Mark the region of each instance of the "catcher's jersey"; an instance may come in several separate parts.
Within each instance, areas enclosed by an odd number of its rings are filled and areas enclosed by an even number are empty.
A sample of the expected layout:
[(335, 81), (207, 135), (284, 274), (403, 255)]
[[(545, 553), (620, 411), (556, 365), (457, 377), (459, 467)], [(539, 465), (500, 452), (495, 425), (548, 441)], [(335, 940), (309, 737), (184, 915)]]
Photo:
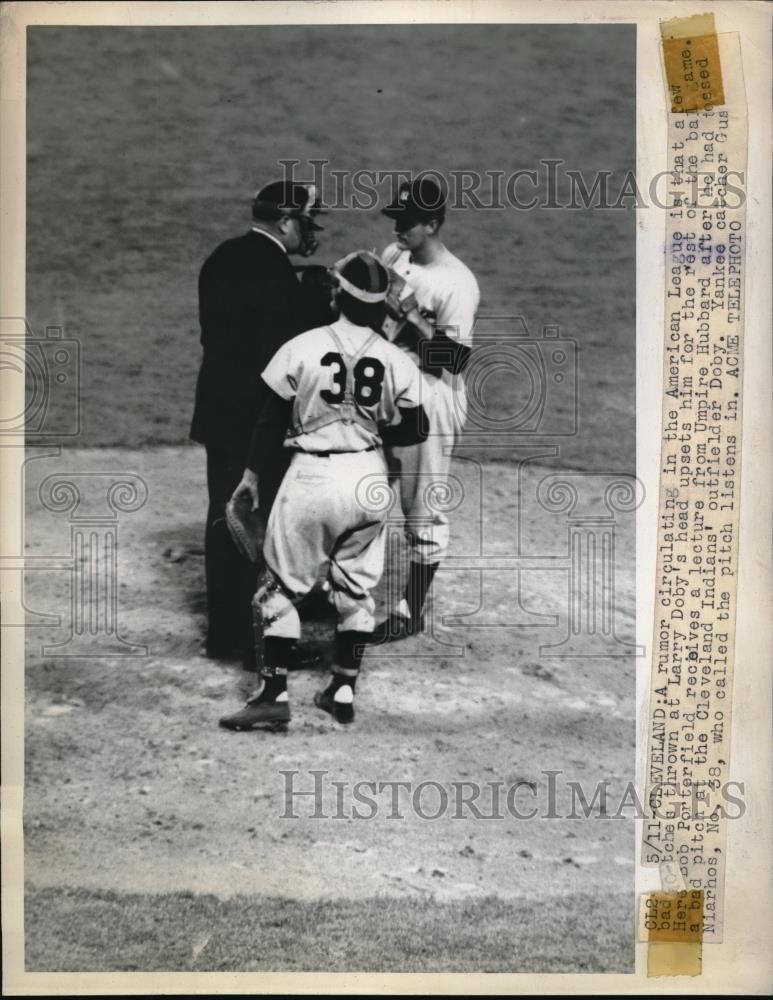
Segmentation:
[(286, 400), (293, 399), (292, 416), (284, 446), (310, 452), (357, 452), (381, 446), (379, 425), (395, 424), (399, 406), (414, 408), (421, 403), (422, 386), (420, 372), (409, 356), (370, 329), (354, 325), (343, 316), (330, 325), (313, 329), (301, 334), (280, 347), (262, 374), (262, 378), (273, 391)]
[(449, 337), (468, 346), (472, 345), (472, 331), (480, 299), (479, 285), (471, 270), (444, 246), (437, 259), (426, 265), (414, 263), (408, 250), (402, 250), (397, 243), (391, 243), (382, 254), (382, 260), (386, 266), (390, 267), (406, 281), (405, 294), (414, 293), (419, 307), (434, 314), (436, 326), (443, 328)]

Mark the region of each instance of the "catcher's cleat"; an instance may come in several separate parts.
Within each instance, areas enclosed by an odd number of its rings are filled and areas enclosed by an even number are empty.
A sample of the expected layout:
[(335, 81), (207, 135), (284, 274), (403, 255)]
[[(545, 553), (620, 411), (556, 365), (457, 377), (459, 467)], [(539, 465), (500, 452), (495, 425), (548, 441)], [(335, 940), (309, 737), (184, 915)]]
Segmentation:
[(223, 728), (236, 731), (247, 731), (257, 728), (266, 728), (276, 731), (284, 730), (291, 718), (290, 713), (289, 701), (276, 701), (265, 698), (261, 694), (247, 702), (244, 708), (229, 716), (222, 717), (219, 721), (219, 725)]
[(334, 692), (329, 688), (315, 693), (314, 698), (315, 705), (332, 716), (341, 724), (348, 724), (354, 721), (353, 693), (351, 687), (343, 685)]
[(397, 641), (417, 635), (423, 630), (423, 618), (416, 620), (392, 612), (388, 618), (376, 626), (372, 634), (371, 643), (376, 644)]

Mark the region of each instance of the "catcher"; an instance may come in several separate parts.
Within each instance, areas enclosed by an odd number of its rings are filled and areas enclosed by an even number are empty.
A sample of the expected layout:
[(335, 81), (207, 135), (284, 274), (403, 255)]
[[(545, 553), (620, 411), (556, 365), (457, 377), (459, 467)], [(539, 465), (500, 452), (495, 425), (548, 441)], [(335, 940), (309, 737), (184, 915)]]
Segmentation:
[(341, 317), (332, 324), (307, 331), (281, 347), (261, 375), (268, 391), (259, 420), (261, 448), (250, 464), (234, 495), (247, 494), (257, 508), (264, 469), (273, 467), (272, 450), (285, 447), (293, 456), (272, 508), (263, 547), (265, 564), (254, 600), (263, 686), (241, 711), (220, 719), (220, 726), (234, 730), (282, 726), (291, 719), (286, 675), (289, 655), (300, 634), (300, 621), (295, 605), (311, 590), (325, 566), (338, 619), (331, 679), (327, 687), (315, 696), (315, 704), (344, 724), (354, 719), (354, 695), (364, 648), (375, 626), (372, 591), (383, 571), (386, 509), (371, 509), (364, 498), (388, 491), (387, 470), (382, 447), (419, 443), (427, 437), (427, 417), (421, 405), (421, 375), (413, 360), (381, 336), (390, 281), (387, 270), (373, 254), (357, 251), (334, 264), (335, 296)]

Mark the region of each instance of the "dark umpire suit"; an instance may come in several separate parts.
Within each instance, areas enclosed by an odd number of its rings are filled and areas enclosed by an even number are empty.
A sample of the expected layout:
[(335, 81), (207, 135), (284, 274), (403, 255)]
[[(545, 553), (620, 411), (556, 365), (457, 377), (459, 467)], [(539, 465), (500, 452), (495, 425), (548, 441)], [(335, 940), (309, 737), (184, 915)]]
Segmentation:
[[(255, 586), (255, 571), (239, 555), (231, 541), (225, 521), (225, 507), (241, 478), (265, 388), (260, 375), (280, 345), (303, 331), (324, 321), (310, 296), (305, 295), (286, 251), (279, 242), (257, 229), (219, 245), (203, 265), (199, 278), (199, 309), (203, 359), (197, 382), (195, 407), (190, 437), (206, 446), (209, 503), (205, 539), (205, 560), (208, 612), (207, 653), (212, 656), (236, 656), (252, 648), (251, 601)], [(276, 470), (276, 483), (261, 485), (261, 509), (266, 516), (285, 468)]]

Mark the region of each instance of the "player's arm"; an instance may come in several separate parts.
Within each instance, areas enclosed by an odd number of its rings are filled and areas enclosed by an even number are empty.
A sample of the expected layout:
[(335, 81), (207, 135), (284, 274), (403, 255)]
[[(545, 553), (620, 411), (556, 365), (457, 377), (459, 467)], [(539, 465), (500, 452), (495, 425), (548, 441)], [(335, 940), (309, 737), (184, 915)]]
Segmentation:
[(266, 387), (262, 406), (254, 429), (242, 478), (234, 493), (234, 498), (245, 493), (249, 495), (252, 501), (252, 510), (258, 509), (259, 491), (259, 483), (270, 475), (282, 461), (283, 445), (291, 419), (293, 399), (283, 399), (269, 387)]
[(460, 374), (464, 369), (471, 353), (471, 348), (451, 338), (445, 329), (436, 329), (433, 339), (420, 341), (417, 348), (419, 356), (421, 369), (427, 373), (439, 376), (445, 370), (455, 374)]
[(422, 315), (417, 318), (410, 318), (400, 334), (400, 339), (407, 340), (419, 356), (421, 370), (439, 377), (445, 369), (454, 374), (460, 374), (468, 362), (471, 351), (470, 346), (456, 339), (457, 326), (442, 327), (435, 326), (430, 317)]
[[(435, 331), (434, 323), (420, 310), (413, 292), (404, 293), (404, 281), (392, 273), (392, 282), (389, 296), (387, 300), (387, 311), (389, 316), (399, 324), (399, 339), (408, 342), (413, 346), (417, 342), (433, 339)], [(399, 282), (403, 282), (401, 289)]]
[(393, 268), (403, 251), (396, 243), (392, 243), (381, 253), (381, 259), (390, 276), (390, 286), (386, 302), (387, 314), (397, 329), (386, 339), (401, 340), (411, 343), (418, 339), (431, 339), (434, 327), (424, 316), (419, 308), (414, 294), (403, 277)]
[(390, 347), (393, 356), (390, 361), (390, 374), (395, 415), (400, 414), (400, 423), (391, 422), (380, 430), (385, 447), (406, 446), (420, 443), (428, 437), (430, 428), (428, 415), (421, 402), (423, 389), (423, 381), (418, 368), (408, 356), (400, 351)]
[(283, 460), (283, 445), (290, 422), (297, 383), (299, 361), (295, 346), (296, 338), (280, 347), (261, 376), (262, 395), (260, 409), (250, 444), (243, 476), (235, 491), (234, 497), (246, 492), (252, 498), (252, 510), (258, 509), (259, 482), (276, 479), (276, 472)]
[(381, 435), (384, 446), (389, 447), (401, 447), (420, 443), (427, 439), (429, 431), (429, 420), (423, 405), (412, 406), (398, 406), (397, 409), (401, 417), (400, 423), (381, 428)]
[(419, 342), (417, 347), (423, 371), (440, 376), (444, 370), (456, 375), (463, 371), (471, 355), (472, 333), (479, 301), (479, 290), (474, 278), (471, 274), (469, 282), (459, 282), (440, 303), (433, 338)]
[(277, 394), (272, 388), (267, 386), (262, 408), (257, 420), (246, 462), (247, 469), (260, 477), (277, 453), (282, 449), (291, 418), (293, 401), (293, 397), (285, 398)]

